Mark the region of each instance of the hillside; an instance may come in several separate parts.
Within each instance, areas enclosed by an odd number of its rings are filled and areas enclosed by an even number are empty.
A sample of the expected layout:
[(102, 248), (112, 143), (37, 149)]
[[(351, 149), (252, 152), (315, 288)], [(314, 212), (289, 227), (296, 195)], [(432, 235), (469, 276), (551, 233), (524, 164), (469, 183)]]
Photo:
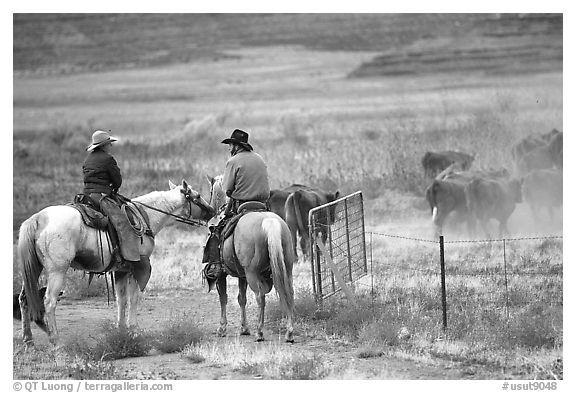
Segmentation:
[(390, 75), (423, 72), (483, 69), (489, 72), (507, 73), (562, 69), (562, 43), (563, 21), (562, 15), (540, 14), (534, 15), (496, 14), (250, 14), (14, 14), (14, 75), (34, 73), (48, 74), (145, 67), (219, 59), (226, 56), (222, 51), (247, 46), (297, 45), (310, 49), (332, 51), (369, 51), (382, 52), (381, 56), (351, 72), (351, 76), (367, 76)]

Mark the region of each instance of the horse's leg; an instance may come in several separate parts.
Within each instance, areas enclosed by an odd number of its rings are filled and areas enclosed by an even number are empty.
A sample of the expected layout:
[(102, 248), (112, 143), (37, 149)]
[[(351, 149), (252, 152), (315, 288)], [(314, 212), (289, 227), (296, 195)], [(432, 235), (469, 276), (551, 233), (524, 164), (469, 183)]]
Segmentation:
[(19, 302), (21, 311), (22, 325), (23, 339), (24, 345), (28, 347), (33, 345), (33, 341), (31, 327), (31, 323), (28, 306), (25, 295), (24, 288), (23, 286), (19, 296)]
[(257, 341), (264, 341), (264, 337), (263, 333), (264, 323), (265, 301), (265, 293), (263, 292), (258, 293), (256, 296), (257, 303), (259, 307), (258, 321), (257, 330)]
[(238, 278), (239, 287), (238, 302), (240, 306), (241, 312), (241, 324), (240, 335), (250, 335), (250, 333), (247, 322), (246, 313), (247, 295), (246, 297), (247, 286), (247, 282), (246, 278)]
[(300, 244), (302, 252), (302, 253), (304, 256), (308, 256), (309, 252), (308, 238), (307, 234), (302, 234), (302, 236), (300, 238)]
[(138, 284), (136, 280), (133, 276), (129, 276), (127, 282), (128, 311), (127, 327), (137, 327), (137, 308), (139, 297), (139, 289)]
[(117, 309), (117, 324), (118, 328), (122, 329), (126, 328), (126, 314), (127, 296), (128, 272), (114, 272), (115, 288), (116, 293)]
[(50, 342), (54, 345), (57, 345), (58, 339), (58, 334), (56, 322), (55, 313), (58, 297), (65, 283), (65, 272), (56, 271), (48, 275), (48, 279), (46, 292), (44, 301), (45, 311), (45, 323)]
[(264, 341), (263, 331), (264, 325), (265, 298), (265, 294), (270, 291), (266, 284), (260, 280), (259, 281), (258, 277), (253, 273), (246, 272), (246, 278), (250, 287), (255, 294), (259, 310), (257, 328), (257, 336), (256, 341)]
[(291, 235), (292, 239), (292, 244), (295, 258), (298, 260), (297, 246), (298, 242), (297, 230), (290, 228)]
[(217, 280), (217, 289), (219, 296), (221, 311), (221, 318), (220, 325), (217, 331), (218, 336), (222, 337), (226, 337), (227, 320), (226, 315), (227, 299), (227, 293), (226, 274), (222, 274)]

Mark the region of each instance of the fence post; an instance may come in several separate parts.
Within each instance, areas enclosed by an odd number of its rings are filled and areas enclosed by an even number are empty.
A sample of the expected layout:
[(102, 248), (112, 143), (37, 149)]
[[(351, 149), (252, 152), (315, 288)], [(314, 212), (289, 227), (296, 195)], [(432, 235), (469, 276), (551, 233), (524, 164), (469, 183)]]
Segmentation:
[(374, 300), (374, 285), (373, 264), (373, 240), (372, 233), (371, 231), (369, 235), (370, 239), (370, 267), (371, 285), (371, 289), (372, 309), (374, 313), (375, 298)]
[(506, 305), (506, 315), (507, 321), (509, 318), (509, 299), (508, 288), (507, 271), (506, 250), (506, 243), (505, 239), (502, 239), (503, 243), (503, 253), (504, 267), (505, 285)]
[(352, 258), (350, 244), (349, 222), (348, 211), (348, 204), (346, 198), (344, 201), (345, 217), (346, 233), (347, 253), (348, 271), (349, 279), (350, 283), (353, 283), (352, 274)]
[(440, 249), (440, 257), (441, 279), (441, 293), (442, 299), (443, 321), (443, 328), (446, 329), (447, 327), (447, 309), (446, 294), (445, 275), (445, 271), (444, 248), (444, 237), (440, 235), (439, 239)]

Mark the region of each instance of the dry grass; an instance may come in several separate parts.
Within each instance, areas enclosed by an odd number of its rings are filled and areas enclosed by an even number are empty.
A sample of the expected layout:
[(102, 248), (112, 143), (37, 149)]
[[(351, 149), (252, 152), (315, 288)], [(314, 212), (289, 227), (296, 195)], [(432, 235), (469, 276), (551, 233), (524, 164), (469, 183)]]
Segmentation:
[(268, 342), (257, 345), (247, 345), (238, 339), (225, 345), (219, 345), (215, 343), (209, 343), (189, 346), (182, 352), (182, 356), (192, 362), (205, 362), (214, 366), (226, 366), (247, 375), (269, 379), (293, 379), (304, 380), (325, 378), (333, 371), (320, 354), (276, 342)]

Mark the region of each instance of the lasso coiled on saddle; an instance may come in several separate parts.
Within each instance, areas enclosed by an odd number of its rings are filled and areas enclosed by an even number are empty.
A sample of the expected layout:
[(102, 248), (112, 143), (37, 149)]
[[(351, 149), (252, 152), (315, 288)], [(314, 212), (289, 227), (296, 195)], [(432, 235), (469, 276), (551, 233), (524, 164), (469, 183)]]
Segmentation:
[(136, 207), (129, 203), (124, 203), (121, 207), (122, 212), (124, 213), (128, 220), (128, 221), (136, 233), (139, 238), (145, 235), (148, 228), (147, 227), (146, 222), (144, 218), (140, 212)]

